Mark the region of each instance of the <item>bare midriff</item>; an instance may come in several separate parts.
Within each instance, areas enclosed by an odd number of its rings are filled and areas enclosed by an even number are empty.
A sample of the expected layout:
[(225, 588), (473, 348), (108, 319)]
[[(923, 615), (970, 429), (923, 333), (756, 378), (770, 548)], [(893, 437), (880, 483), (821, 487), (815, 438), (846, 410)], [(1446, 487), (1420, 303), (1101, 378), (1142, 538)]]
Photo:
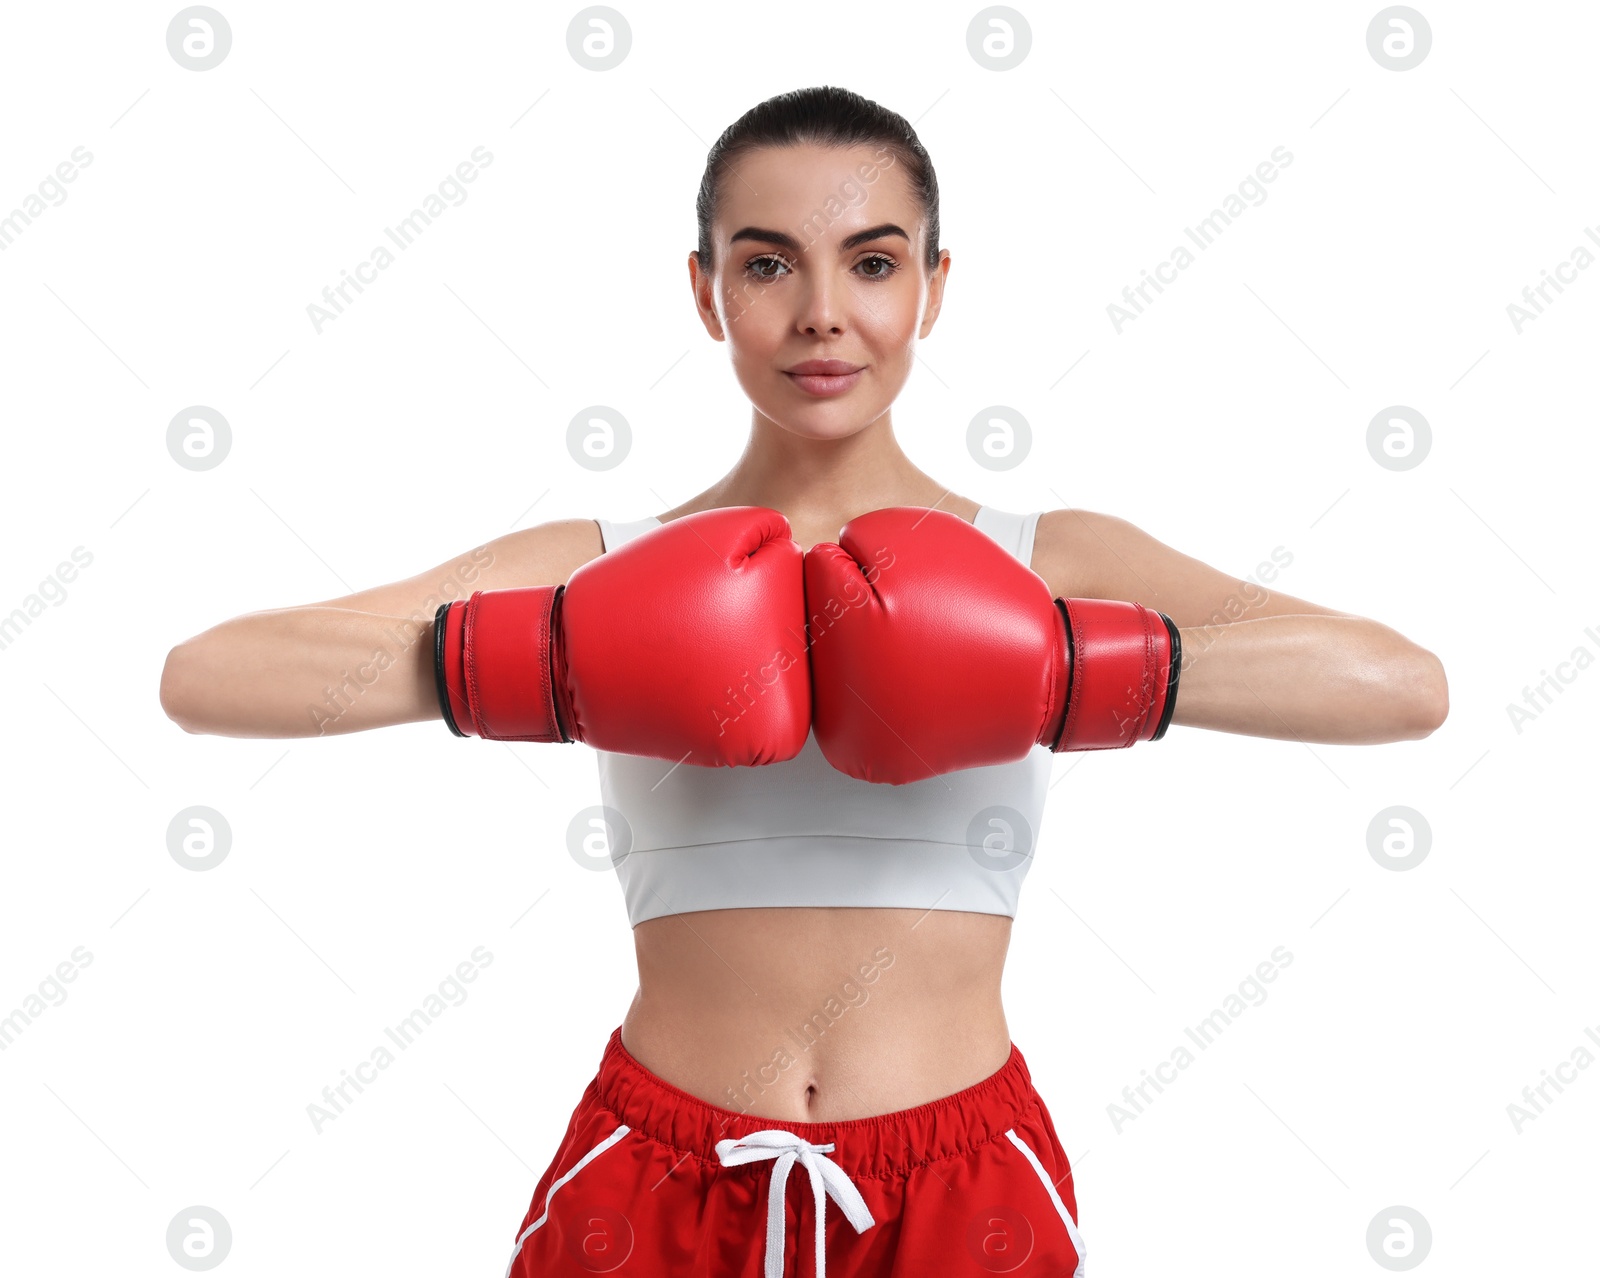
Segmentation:
[(842, 1121), (915, 1107), (979, 1083), (1004, 1065), (1012, 1048), (999, 993), (1012, 920), (1005, 916), (943, 910), (791, 907), (703, 911), (646, 920), (634, 928), (640, 986), (621, 1026), (623, 1045), (642, 1065), (677, 1088), (718, 1107), (782, 1121)]

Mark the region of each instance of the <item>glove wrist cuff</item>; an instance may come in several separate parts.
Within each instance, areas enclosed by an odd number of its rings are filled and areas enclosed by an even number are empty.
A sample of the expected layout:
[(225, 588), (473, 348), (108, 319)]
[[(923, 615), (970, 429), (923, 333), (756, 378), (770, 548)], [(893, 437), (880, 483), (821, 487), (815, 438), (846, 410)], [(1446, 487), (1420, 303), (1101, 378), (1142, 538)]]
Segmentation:
[(1164, 614), (1131, 602), (1093, 599), (1059, 599), (1055, 601), (1066, 626), (1066, 705), (1050, 748), (1055, 752), (1097, 749), (1124, 748), (1140, 741), (1159, 739), (1169, 726), (1175, 706), (1182, 650), (1176, 626)]
[(455, 734), (498, 740), (541, 742), (569, 742), (570, 705), (555, 675), (559, 660), (556, 622), (563, 586), (550, 586), (474, 592), (469, 599), (443, 606), (436, 616), (435, 669), (443, 719)]

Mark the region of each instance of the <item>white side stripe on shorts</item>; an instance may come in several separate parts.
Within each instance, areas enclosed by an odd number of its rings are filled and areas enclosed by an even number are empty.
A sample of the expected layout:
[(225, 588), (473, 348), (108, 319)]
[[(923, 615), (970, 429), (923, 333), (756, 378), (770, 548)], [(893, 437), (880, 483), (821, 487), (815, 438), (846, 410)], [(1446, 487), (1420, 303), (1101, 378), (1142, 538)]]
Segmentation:
[(1039, 1178), (1066, 1227), (1070, 1241), (1079, 1258), (1079, 1262), (1072, 1278), (1084, 1278), (1086, 1271), (1086, 1249), (1076, 1224), (1060, 1197), (1055, 1187), (1036, 1155), (1014, 1130), (1008, 1130), (1006, 1134), (1026, 1158)]
[(529, 1236), (543, 1225), (548, 1218), (551, 1200), (555, 1192), (580, 1172), (586, 1165), (615, 1144), (632, 1129), (625, 1124), (618, 1126), (612, 1134), (582, 1157), (577, 1163), (551, 1185), (547, 1193), (542, 1214), (518, 1238), (506, 1270), (506, 1278), (508, 1278), (525, 1241)]

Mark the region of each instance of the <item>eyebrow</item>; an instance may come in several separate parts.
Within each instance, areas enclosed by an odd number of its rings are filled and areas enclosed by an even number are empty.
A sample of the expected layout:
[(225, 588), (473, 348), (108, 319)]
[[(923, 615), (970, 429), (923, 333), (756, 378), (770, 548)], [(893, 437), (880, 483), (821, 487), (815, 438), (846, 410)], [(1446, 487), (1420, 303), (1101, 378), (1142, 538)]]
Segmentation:
[[(803, 251), (803, 247), (796, 237), (785, 232), (757, 227), (744, 227), (730, 237), (730, 246), (745, 239), (780, 246), (797, 255)], [(869, 241), (896, 235), (910, 243), (910, 236), (896, 224), (886, 223), (853, 234), (843, 240), (840, 246), (841, 251), (847, 251)]]

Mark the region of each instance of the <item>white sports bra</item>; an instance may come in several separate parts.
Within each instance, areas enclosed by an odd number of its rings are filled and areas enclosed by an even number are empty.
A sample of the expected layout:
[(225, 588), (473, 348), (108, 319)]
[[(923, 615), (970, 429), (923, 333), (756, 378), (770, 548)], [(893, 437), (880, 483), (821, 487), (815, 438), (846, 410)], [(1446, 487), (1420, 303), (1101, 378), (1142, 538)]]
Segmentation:
[[(900, 786), (859, 781), (831, 767), (811, 734), (794, 759), (758, 767), (700, 767), (598, 750), (600, 787), (613, 840), (612, 852), (631, 923), (691, 911), (762, 907), (891, 907), (952, 910), (1015, 916), (1022, 882), (1031, 865), (1054, 756), (1041, 745), (1014, 763), (967, 769)], [(1030, 567), (1038, 513), (1020, 515), (980, 506), (974, 525)], [(607, 551), (661, 525), (654, 516), (626, 523), (597, 520)]]

